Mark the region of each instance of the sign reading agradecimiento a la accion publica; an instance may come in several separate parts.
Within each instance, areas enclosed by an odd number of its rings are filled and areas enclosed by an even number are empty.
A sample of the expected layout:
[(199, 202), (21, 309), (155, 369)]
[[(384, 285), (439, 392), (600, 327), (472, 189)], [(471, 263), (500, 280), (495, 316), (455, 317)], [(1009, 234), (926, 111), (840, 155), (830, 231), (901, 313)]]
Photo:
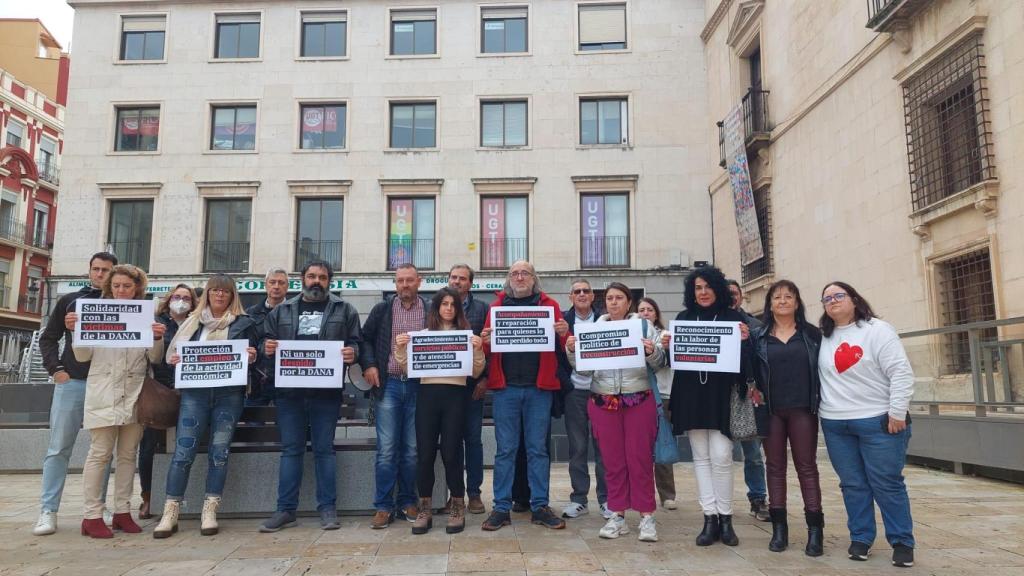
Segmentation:
[(153, 344), (154, 302), (149, 300), (87, 299), (82, 298), (75, 301), (78, 318), (73, 335), (73, 346), (80, 347), (150, 348)]

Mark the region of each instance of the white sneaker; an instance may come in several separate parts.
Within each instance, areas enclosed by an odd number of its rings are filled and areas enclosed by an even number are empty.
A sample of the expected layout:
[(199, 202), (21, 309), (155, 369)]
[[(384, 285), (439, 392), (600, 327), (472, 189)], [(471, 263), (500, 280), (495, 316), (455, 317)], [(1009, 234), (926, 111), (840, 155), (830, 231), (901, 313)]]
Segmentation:
[(602, 517), (607, 520), (612, 518), (616, 514), (608, 508), (607, 503), (600, 503), (600, 509)]
[(643, 515), (639, 525), (639, 540), (646, 542), (657, 542), (658, 538), (656, 526), (656, 522), (652, 515)]
[(625, 521), (624, 517), (614, 514), (599, 531), (600, 538), (613, 539), (617, 538), (621, 535), (629, 534), (629, 528)]
[(55, 512), (47, 510), (42, 510), (39, 515), (37, 522), (33, 530), (33, 534), (37, 536), (55, 534), (57, 527), (57, 516)]
[(677, 504), (675, 500), (671, 499), (663, 500), (662, 506), (667, 510), (677, 510)]
[(579, 503), (571, 502), (563, 508), (562, 517), (565, 518), (576, 518), (589, 513), (587, 506)]

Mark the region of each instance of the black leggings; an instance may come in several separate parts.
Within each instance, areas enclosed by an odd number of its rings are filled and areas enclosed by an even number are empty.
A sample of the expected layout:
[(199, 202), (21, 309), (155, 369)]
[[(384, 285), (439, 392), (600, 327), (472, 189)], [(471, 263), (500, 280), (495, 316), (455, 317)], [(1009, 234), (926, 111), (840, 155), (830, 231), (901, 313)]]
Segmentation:
[(430, 497), (433, 492), (435, 477), (434, 468), (439, 436), (442, 460), (444, 464), (448, 490), (453, 498), (464, 498), (465, 488), (462, 448), (465, 424), (465, 411), (466, 395), (463, 386), (444, 384), (425, 384), (421, 382), (418, 388), (415, 420), (417, 451), (417, 487), (420, 497)]

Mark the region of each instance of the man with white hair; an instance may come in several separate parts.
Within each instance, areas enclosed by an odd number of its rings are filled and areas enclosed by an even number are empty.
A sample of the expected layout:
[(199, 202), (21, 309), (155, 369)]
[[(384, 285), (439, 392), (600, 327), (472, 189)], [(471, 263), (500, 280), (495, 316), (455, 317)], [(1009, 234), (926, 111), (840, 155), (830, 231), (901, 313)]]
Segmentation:
[[(266, 317), (274, 308), (285, 300), (289, 286), (289, 279), (287, 271), (280, 267), (271, 267), (265, 277), (266, 299), (246, 309), (246, 313), (253, 321), (261, 347), (265, 332), (264, 325)], [(269, 359), (264, 355), (259, 355), (258, 361), (250, 366), (250, 386), (246, 400), (246, 405), (253, 406), (268, 406), (273, 398), (273, 359)]]

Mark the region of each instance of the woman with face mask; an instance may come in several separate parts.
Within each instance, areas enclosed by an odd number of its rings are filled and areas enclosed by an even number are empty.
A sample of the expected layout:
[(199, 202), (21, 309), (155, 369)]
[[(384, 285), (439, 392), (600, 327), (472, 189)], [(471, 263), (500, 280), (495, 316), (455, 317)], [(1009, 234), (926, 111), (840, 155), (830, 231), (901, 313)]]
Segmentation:
[[(215, 535), (219, 529), (216, 515), (226, 479), (229, 451), (235, 427), (243, 409), (245, 386), (221, 386), (206, 388), (186, 388), (181, 390), (181, 407), (179, 412), (173, 456), (168, 470), (166, 486), (167, 497), (161, 519), (153, 534), (154, 538), (166, 538), (176, 532), (181, 502), (184, 498), (191, 468), (195, 458), (200, 439), (209, 428), (208, 462), (205, 495), (201, 517), (201, 535)], [(190, 342), (232, 340), (248, 340), (248, 363), (254, 362), (256, 355), (256, 330), (251, 320), (244, 312), (234, 280), (222, 273), (210, 277), (194, 312), (182, 323), (168, 347), (166, 358), (169, 364), (176, 365), (182, 361), (176, 350), (178, 342)]]
[[(173, 288), (157, 307), (155, 314), (157, 321), (166, 327), (165, 340), (169, 342), (175, 335), (179, 326), (195, 308), (197, 300), (195, 292), (189, 285), (182, 283)], [(139, 519), (152, 519), (150, 501), (152, 478), (153, 460), (156, 448), (164, 433), (160, 430), (145, 428), (139, 449), (138, 466), (142, 502), (139, 509)], [(169, 365), (161, 358), (159, 362), (153, 364), (153, 377), (161, 384), (170, 388), (174, 387), (174, 367)]]

